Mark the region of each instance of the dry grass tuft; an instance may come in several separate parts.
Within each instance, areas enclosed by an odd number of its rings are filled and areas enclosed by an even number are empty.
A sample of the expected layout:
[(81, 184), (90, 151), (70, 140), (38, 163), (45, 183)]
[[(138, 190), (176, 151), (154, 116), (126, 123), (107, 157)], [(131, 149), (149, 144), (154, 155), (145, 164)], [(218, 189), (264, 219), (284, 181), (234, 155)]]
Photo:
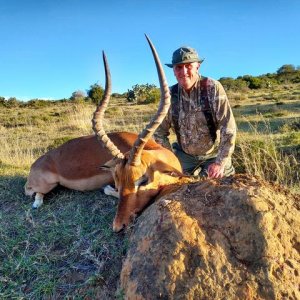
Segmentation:
[(243, 132), (238, 134), (237, 143), (237, 150), (234, 156), (237, 162), (239, 171), (258, 176), (265, 180), (274, 182), (291, 188), (297, 190), (299, 189), (300, 169), (299, 159), (297, 159), (297, 153), (284, 153), (278, 146), (278, 134), (274, 133), (270, 125), (269, 121), (260, 116), (260, 120), (253, 122), (248, 121), (250, 130), (247, 133)]

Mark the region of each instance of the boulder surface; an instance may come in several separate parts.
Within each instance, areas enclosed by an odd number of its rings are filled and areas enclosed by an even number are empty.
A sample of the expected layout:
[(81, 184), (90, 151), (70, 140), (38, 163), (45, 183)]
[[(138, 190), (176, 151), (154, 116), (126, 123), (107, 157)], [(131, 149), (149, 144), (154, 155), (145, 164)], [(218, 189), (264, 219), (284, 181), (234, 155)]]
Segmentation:
[(132, 231), (128, 253), (122, 267), (120, 284), (126, 299), (209, 299), (300, 299), (300, 198), (279, 187), (245, 175), (235, 175), (234, 177), (220, 180), (208, 180), (183, 186), (176, 191), (162, 197), (144, 211), (137, 221)]

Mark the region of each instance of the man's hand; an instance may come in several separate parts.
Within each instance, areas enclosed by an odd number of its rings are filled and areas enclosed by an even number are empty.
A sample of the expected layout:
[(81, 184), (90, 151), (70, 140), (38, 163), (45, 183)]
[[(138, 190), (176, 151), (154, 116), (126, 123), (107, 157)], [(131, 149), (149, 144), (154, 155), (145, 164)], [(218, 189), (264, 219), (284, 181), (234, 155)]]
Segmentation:
[(208, 170), (208, 178), (222, 178), (224, 175), (224, 167), (217, 163), (213, 163), (209, 165)]

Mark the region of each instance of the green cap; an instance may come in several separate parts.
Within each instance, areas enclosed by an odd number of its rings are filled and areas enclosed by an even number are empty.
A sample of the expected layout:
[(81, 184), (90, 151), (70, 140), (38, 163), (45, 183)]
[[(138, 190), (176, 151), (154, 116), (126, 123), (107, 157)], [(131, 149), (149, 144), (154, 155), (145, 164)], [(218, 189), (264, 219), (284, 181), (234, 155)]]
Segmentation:
[(171, 68), (175, 65), (188, 63), (197, 62), (201, 63), (205, 60), (204, 59), (200, 59), (196, 50), (190, 47), (183, 46), (178, 49), (174, 51), (172, 58), (172, 63), (170, 64), (164, 64), (167, 66)]

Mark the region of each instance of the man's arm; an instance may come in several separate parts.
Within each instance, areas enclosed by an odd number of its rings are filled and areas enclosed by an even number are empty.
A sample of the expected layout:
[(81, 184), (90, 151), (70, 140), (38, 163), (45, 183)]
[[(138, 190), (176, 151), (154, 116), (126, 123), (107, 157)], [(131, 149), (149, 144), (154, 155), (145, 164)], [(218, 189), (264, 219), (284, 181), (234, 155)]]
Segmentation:
[(217, 82), (215, 93), (215, 98), (214, 105), (215, 115), (217, 126), (220, 130), (220, 143), (217, 158), (215, 164), (211, 165), (208, 171), (209, 173), (209, 177), (215, 178), (219, 178), (223, 176), (226, 163), (231, 157), (233, 153), (235, 145), (236, 135), (236, 124), (229, 102), (225, 91), (221, 83)]

